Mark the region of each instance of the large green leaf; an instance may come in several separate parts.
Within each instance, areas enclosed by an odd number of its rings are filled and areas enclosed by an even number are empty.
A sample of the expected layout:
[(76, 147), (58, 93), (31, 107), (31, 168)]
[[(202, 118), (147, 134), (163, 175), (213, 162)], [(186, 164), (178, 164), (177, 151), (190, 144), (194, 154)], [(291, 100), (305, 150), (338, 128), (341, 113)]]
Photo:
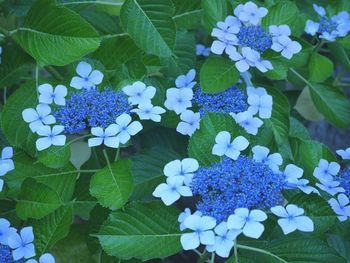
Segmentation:
[(111, 256), (115, 256), (121, 259), (129, 259), (133, 257), (144, 260), (155, 258), (163, 258), (181, 251), (180, 236), (179, 226), (177, 220), (180, 211), (173, 207), (167, 207), (161, 202), (156, 201), (148, 203), (133, 203), (126, 207), (125, 211), (120, 211), (112, 212), (108, 219), (102, 227), (97, 236), (103, 249)]
[(25, 220), (28, 218), (40, 219), (54, 211), (62, 205), (62, 201), (56, 192), (52, 189), (44, 184), (38, 183), (34, 180), (29, 178), (23, 182), (17, 204), (16, 209), (17, 214), (21, 219)]
[(326, 57), (321, 55), (317, 53), (313, 53), (311, 57), (308, 65), (309, 73), (309, 77), (310, 81), (318, 82), (322, 82), (328, 78), (333, 74), (334, 67), (332, 61)]
[(67, 143), (63, 146), (52, 146), (49, 148), (43, 151), (39, 152), (38, 157), (39, 162), (50, 168), (59, 168), (63, 167), (69, 162), (70, 158), (70, 144)]
[(342, 91), (337, 87), (326, 85), (325, 84), (311, 83), (310, 87), (310, 91), (311, 97), (318, 111), (323, 114), (328, 121), (333, 124), (337, 126), (342, 128), (347, 127), (350, 123), (350, 103)]
[(72, 165), (67, 165), (66, 167), (59, 169), (52, 169), (45, 166), (26, 155), (25, 153), (21, 152), (16, 154), (13, 159), (15, 164), (16, 168), (8, 174), (5, 179), (6, 184), (9, 186), (9, 190), (8, 195), (12, 197), (16, 197), (20, 190), (22, 182), (27, 178), (33, 178), (38, 182), (46, 185), (55, 191), (59, 195), (62, 200), (67, 201), (71, 199), (73, 192), (77, 175), (77, 173)]
[(52, 213), (39, 220), (31, 220), (29, 225), (33, 226), (35, 239), (34, 243), (35, 245), (36, 253), (40, 255), (46, 252), (53, 247), (54, 244), (68, 235), (70, 226), (73, 221), (73, 210), (71, 205), (66, 205), (68, 206), (63, 206)]
[(221, 57), (212, 57), (208, 59), (203, 65), (200, 72), (200, 81), (201, 87), (205, 93), (216, 93), (221, 92), (225, 90), (236, 83), (240, 77), (239, 73), (234, 64), (231, 60)]
[(121, 208), (128, 200), (132, 192), (133, 184), (133, 179), (131, 173), (131, 164), (129, 160), (123, 159), (118, 161), (111, 164), (97, 172), (91, 179), (90, 188), (90, 192), (92, 196), (96, 197), (98, 201), (102, 206), (107, 207), (113, 210)]
[(208, 32), (211, 33), (211, 32), (214, 26), (215, 27), (217, 22), (222, 21), (225, 19), (229, 12), (229, 10), (228, 1), (224, 0), (218, 0), (214, 1), (210, 0), (202, 0), (203, 16), (203, 23)]
[(22, 117), (22, 111), (27, 108), (32, 108), (36, 106), (38, 102), (35, 84), (32, 82), (28, 82), (14, 92), (10, 97), (4, 107), (1, 116), (1, 124), (2, 130), (8, 140), (12, 146), (18, 147), (24, 149), (28, 153), (33, 156), (36, 154), (35, 140), (37, 136), (30, 131), (28, 123), (25, 122)]
[(158, 184), (159, 184), (165, 180), (163, 169), (166, 164), (171, 161), (181, 158), (179, 154), (175, 152), (168, 148), (158, 147), (153, 147), (155, 148), (148, 149), (141, 152), (131, 158), (132, 162), (132, 174), (134, 178), (134, 189), (132, 199), (139, 199), (143, 197), (150, 196)]
[(186, 28), (190, 29), (194, 28), (200, 24), (203, 11), (201, 7), (201, 1), (199, 0), (186, 1), (180, 0), (173, 0), (176, 10), (175, 14), (173, 17), (174, 21), (175, 21), (178, 28)]
[(221, 159), (217, 156), (212, 154), (212, 149), (215, 143), (215, 138), (218, 133), (222, 131), (227, 131), (231, 133), (232, 139), (239, 135), (247, 136), (243, 129), (237, 125), (231, 116), (227, 114), (217, 113), (212, 113), (206, 112), (205, 117), (201, 120), (200, 125), (200, 129), (195, 132), (191, 137), (189, 142), (188, 151), (189, 156), (198, 160), (201, 165), (209, 165)]
[(162, 57), (170, 57), (173, 53), (173, 49), (175, 44), (176, 30), (175, 22), (173, 21), (172, 17), (175, 11), (173, 3), (169, 0), (127, 0), (122, 7), (120, 16), (123, 26), (126, 31), (139, 47), (149, 54), (153, 54)]
[(170, 75), (175, 77), (180, 75), (185, 74), (191, 69), (195, 67), (196, 56), (195, 51), (195, 41), (194, 36), (192, 33), (185, 31), (178, 31), (176, 37), (176, 41), (174, 49), (174, 55), (170, 57), (161, 59), (161, 63), (166, 67), (165, 72)]
[(309, 87), (307, 85), (302, 91), (299, 96), (294, 107), (295, 110), (305, 119), (311, 121), (319, 121), (323, 119), (324, 119), (323, 115), (317, 110), (312, 100)]
[(31, 8), (26, 18), (23, 26), (13, 32), (14, 39), (32, 56), (41, 64), (62, 66), (77, 60), (98, 48), (100, 42), (97, 31), (81, 17), (73, 11), (65, 7), (57, 6), (54, 0), (38, 0)]
[(297, 7), (294, 2), (288, 1), (277, 1), (276, 4), (269, 8), (268, 13), (263, 19), (262, 21), (262, 25), (267, 28), (271, 25), (282, 25), (284, 24), (291, 25), (296, 22), (295, 21), (299, 14), (299, 11)]

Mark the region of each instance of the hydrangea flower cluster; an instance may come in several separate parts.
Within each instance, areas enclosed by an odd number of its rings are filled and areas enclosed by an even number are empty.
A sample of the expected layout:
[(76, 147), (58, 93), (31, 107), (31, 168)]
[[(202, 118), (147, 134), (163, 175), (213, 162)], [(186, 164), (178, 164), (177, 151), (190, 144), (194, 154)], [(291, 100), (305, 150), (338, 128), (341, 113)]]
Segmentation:
[[(6, 147), (2, 149), (0, 160), (0, 178), (5, 175), (9, 172), (13, 170), (15, 168), (13, 160), (11, 159), (13, 156), (13, 148), (11, 147)], [(4, 183), (3, 179), (0, 179), (0, 192), (2, 191)]]
[(261, 25), (262, 18), (266, 16), (269, 11), (263, 7), (258, 7), (254, 2), (248, 2), (247, 3), (238, 5), (234, 10), (234, 16), (230, 16), (226, 17), (225, 21), (221, 21), (217, 23), (217, 27), (213, 29), (212, 36), (218, 38), (212, 43), (211, 50), (214, 54), (221, 55), (225, 52), (234, 63), (240, 72), (245, 72), (251, 67), (255, 67), (264, 72), (273, 69), (271, 62), (263, 58), (265, 51), (271, 49), (277, 52), (281, 52), (282, 56), (290, 60), (293, 55), (299, 53), (302, 47), (297, 41), (293, 41), (290, 37), (291, 31), (288, 25), (270, 25), (267, 32)]
[[(177, 131), (182, 134), (191, 136), (196, 130), (200, 128), (200, 118), (207, 112), (221, 113), (230, 114), (238, 124), (244, 128), (250, 134), (256, 135), (259, 129), (263, 124), (262, 119), (267, 119), (271, 117), (272, 113), (273, 100), (272, 96), (267, 93), (266, 89), (261, 87), (255, 88), (251, 86), (247, 86), (247, 96), (242, 90), (235, 86), (230, 87), (222, 92), (211, 94), (204, 93), (200, 87), (195, 87), (196, 83), (194, 80), (196, 73), (193, 68), (185, 75), (181, 75), (175, 80), (176, 88), (171, 88), (167, 90), (165, 105), (168, 109), (173, 111), (180, 116), (180, 121), (177, 127)], [(198, 113), (188, 109), (192, 107), (198, 110)], [(258, 117), (253, 116), (258, 115)]]
[(9, 221), (3, 218), (0, 218), (0, 262), (13, 263), (55, 263), (55, 259), (51, 254), (47, 253), (40, 256), (39, 261), (38, 261), (32, 257), (36, 256), (35, 248), (33, 243), (34, 239), (33, 228), (31, 227), (23, 227), (17, 234), (17, 229), (11, 226)]
[[(300, 186), (299, 182), (303, 172), (301, 168), (291, 164), (287, 166), (284, 172), (280, 172), (280, 166), (284, 163), (280, 153), (271, 153), (268, 148), (257, 145), (252, 148), (253, 158), (241, 153), (249, 147), (249, 142), (244, 136), (238, 136), (232, 140), (229, 132), (223, 130), (217, 134), (212, 150), (213, 154), (223, 157), (220, 161), (207, 167), (200, 167), (198, 161), (192, 158), (171, 161), (164, 168), (164, 173), (167, 178), (166, 182), (159, 185), (152, 194), (156, 197), (161, 198), (165, 205), (170, 205), (176, 202), (181, 196), (188, 197), (196, 196), (196, 211), (192, 214), (190, 209), (186, 208), (179, 216), (180, 230), (186, 232), (181, 235), (181, 244), (185, 250), (196, 249), (200, 244), (205, 245), (208, 252), (213, 252), (222, 257), (228, 257), (237, 237), (242, 234), (248, 237), (258, 239), (265, 230), (263, 223), (267, 218), (266, 210), (270, 210), (278, 218), (277, 222), (285, 235), (297, 230), (307, 232), (314, 231), (314, 225), (311, 219), (304, 215), (304, 209), (292, 204), (283, 207), (283, 189), (299, 189), (309, 193), (313, 191), (306, 191), (307, 183), (303, 182), (304, 187)], [(295, 171), (299, 171), (297, 175), (293, 175)]]
[(317, 33), (319, 36), (319, 38), (324, 39), (331, 42), (336, 40), (337, 37), (345, 37), (349, 33), (350, 29), (350, 21), (348, 12), (342, 11), (335, 15), (330, 18), (326, 15), (326, 11), (323, 7), (313, 4), (314, 11), (319, 15), (319, 21), (315, 22), (311, 20), (307, 20), (305, 28), (305, 32), (310, 35), (315, 36)]
[[(43, 84), (38, 87), (39, 97), (39, 103), (35, 109), (32, 108), (26, 109), (22, 112), (23, 119), (29, 124), (31, 131), (38, 134), (41, 138), (37, 139), (36, 146), (39, 151), (49, 148), (51, 145), (60, 146), (65, 145), (67, 139), (66, 134), (71, 134), (86, 133), (86, 130), (91, 130), (91, 135), (96, 137), (88, 139), (89, 146), (92, 147), (103, 144), (108, 147), (118, 148), (120, 144), (126, 143), (143, 128), (139, 121), (132, 121), (131, 113), (136, 113), (141, 120), (151, 120), (157, 122), (161, 120), (160, 114), (165, 113), (164, 109), (158, 106), (152, 106), (151, 99), (155, 96), (156, 88), (146, 85), (139, 81), (124, 87), (121, 91), (116, 91), (106, 88), (101, 91), (97, 90), (97, 85), (101, 84), (103, 79), (103, 73), (97, 70), (93, 70), (91, 65), (85, 62), (80, 62), (76, 69), (78, 76), (73, 77), (70, 84), (74, 88), (81, 91), (77, 92), (71, 92), (69, 98), (65, 98), (68, 94), (67, 88), (62, 85), (58, 85), (54, 88), (49, 84)], [(53, 111), (49, 105), (55, 107)], [(56, 124), (50, 128), (51, 124)]]

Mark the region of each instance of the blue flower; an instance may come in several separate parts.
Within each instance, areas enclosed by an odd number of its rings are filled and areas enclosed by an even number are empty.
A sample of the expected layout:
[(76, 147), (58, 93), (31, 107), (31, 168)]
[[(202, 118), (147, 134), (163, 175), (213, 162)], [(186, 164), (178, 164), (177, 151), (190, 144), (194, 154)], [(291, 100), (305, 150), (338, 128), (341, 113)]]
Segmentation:
[(187, 186), (189, 186), (191, 182), (193, 177), (193, 173), (198, 170), (199, 166), (199, 165), (198, 161), (192, 158), (186, 158), (182, 160), (175, 160), (170, 162), (166, 164), (163, 170), (165, 176), (170, 177), (176, 176), (177, 177), (183, 177), (184, 183)]
[(49, 84), (43, 84), (38, 87), (39, 94), (40, 92), (39, 101), (41, 103), (48, 104), (52, 104), (53, 102), (57, 105), (65, 106), (65, 97), (67, 94), (67, 89), (66, 87), (62, 85), (57, 85), (54, 90), (54, 88)]
[(350, 196), (350, 166), (348, 166), (348, 167), (344, 169), (340, 172), (338, 177), (336, 177), (339, 182), (340, 182), (340, 186), (345, 190), (345, 194), (348, 196)]
[(89, 147), (93, 147), (101, 145), (102, 143), (108, 147), (114, 148), (118, 148), (119, 146), (119, 140), (117, 136), (116, 136), (119, 130), (118, 125), (116, 124), (111, 124), (104, 130), (105, 129), (99, 127), (95, 127), (91, 129), (91, 134), (97, 137), (92, 138), (88, 139), (88, 145)]
[(279, 36), (273, 44), (271, 48), (275, 51), (277, 52), (281, 52), (281, 55), (286, 58), (289, 59), (291, 59), (293, 55), (298, 53), (301, 51), (302, 47), (297, 41), (294, 41), (289, 38), (290, 37), (284, 36)]
[(317, 186), (322, 190), (333, 196), (339, 193), (345, 192), (345, 189), (340, 186), (341, 183), (338, 181), (331, 179), (323, 178), (319, 178), (320, 183), (316, 183), (316, 187)]
[(75, 88), (78, 89), (84, 89), (88, 90), (93, 89), (99, 84), (102, 83), (103, 78), (103, 74), (100, 71), (96, 70), (92, 70), (92, 69), (91, 65), (83, 61), (78, 64), (76, 71), (78, 73), (79, 77), (73, 77), (71, 81), (70, 86)]
[(62, 146), (65, 144), (66, 140), (66, 136), (61, 134), (64, 130), (64, 126), (60, 125), (56, 125), (51, 128), (50, 126), (42, 126), (38, 128), (37, 133), (39, 135), (44, 137), (42, 137), (38, 138), (36, 142), (36, 147), (38, 151), (41, 151), (48, 148), (52, 145), (57, 146)]
[(319, 162), (318, 166), (314, 169), (313, 175), (318, 179), (320, 180), (321, 179), (329, 181), (332, 181), (334, 176), (338, 174), (340, 170), (340, 166), (338, 163), (334, 162), (329, 163), (327, 160), (323, 159), (322, 158)]
[(348, 149), (342, 150), (337, 150), (336, 153), (341, 156), (343, 160), (350, 160), (350, 147), (346, 148)]
[(238, 43), (241, 45), (245, 47), (250, 47), (251, 49), (261, 53), (265, 52), (267, 49), (271, 48), (272, 44), (272, 39), (271, 35), (264, 30), (261, 26), (255, 25), (249, 25), (245, 26), (242, 26), (239, 30), (238, 35), (237, 33)]
[[(39, 262), (40, 263), (55, 263), (55, 259), (54, 258), (51, 254), (47, 253), (46, 253), (42, 255), (41, 255), (39, 259)], [(31, 259), (27, 261), (25, 262), (27, 263), (38, 263), (38, 261), (34, 260), (36, 259)]]
[(236, 137), (231, 143), (231, 136), (229, 132), (225, 131), (222, 131), (217, 134), (215, 141), (216, 143), (212, 149), (212, 154), (220, 156), (224, 156), (224, 155), (236, 161), (239, 156), (240, 156), (241, 152), (247, 148), (249, 144), (249, 142), (245, 137), (241, 136)]
[(25, 122), (29, 123), (29, 128), (30, 126), (31, 131), (35, 133), (39, 127), (45, 125), (53, 124), (57, 121), (56, 120), (54, 116), (50, 115), (51, 111), (51, 108), (46, 104), (38, 104), (36, 108), (37, 109), (29, 108), (28, 108), (24, 110), (23, 109), (22, 116)]
[(151, 99), (155, 96), (156, 90), (156, 88), (152, 86), (145, 86), (147, 85), (142, 82), (139, 81), (135, 82), (131, 85), (126, 86), (122, 89), (124, 93), (128, 96), (128, 100), (130, 104), (134, 105), (145, 104), (151, 103)]
[(310, 232), (314, 231), (314, 226), (313, 222), (310, 218), (306, 216), (302, 216), (304, 213), (304, 209), (300, 208), (295, 205), (291, 204), (288, 204), (285, 209), (283, 206), (276, 206), (271, 208), (271, 212), (278, 216), (282, 219), (278, 219), (278, 223), (282, 229), (283, 233), (286, 235), (297, 230), (299, 230), (305, 232)]
[(4, 147), (2, 150), (0, 160), (0, 176), (1, 176), (14, 169), (14, 163), (12, 159), (11, 159), (13, 156), (13, 148), (11, 147)]
[(338, 199), (333, 198), (328, 201), (332, 208), (334, 212), (338, 215), (338, 219), (341, 221), (343, 221), (347, 220), (350, 216), (350, 202), (348, 197), (344, 194), (339, 194), (337, 198)]
[(180, 240), (184, 250), (189, 250), (197, 248), (200, 244), (207, 245), (215, 245), (215, 236), (212, 230), (216, 226), (216, 221), (214, 218), (207, 216), (202, 216), (193, 214), (187, 217), (184, 221), (184, 226), (188, 229), (193, 230), (194, 232), (182, 234)]
[(250, 23), (254, 25), (255, 25), (259, 24), (262, 18), (267, 15), (268, 11), (266, 8), (262, 7), (259, 8), (255, 3), (251, 2), (246, 2), (248, 3), (238, 5), (235, 9), (234, 12), (235, 16), (239, 18), (242, 22)]
[(182, 134), (191, 136), (196, 130), (200, 128), (200, 113), (194, 113), (194, 112), (190, 110), (185, 110), (187, 111), (182, 112), (180, 116), (181, 122), (179, 122), (176, 128), (177, 131)]
[(8, 239), (8, 245), (13, 249), (12, 253), (13, 257), (14, 260), (18, 260), (22, 258), (28, 259), (34, 256), (35, 256), (35, 249), (33, 243), (34, 239), (33, 228), (31, 227), (24, 227), (20, 232), (20, 234), (15, 234), (11, 235)]
[(282, 165), (283, 161), (282, 156), (278, 153), (274, 153), (269, 155), (270, 150), (266, 147), (261, 146), (257, 145), (259, 146), (254, 146), (252, 149), (253, 155), (253, 159), (258, 162), (261, 162), (267, 165), (274, 171), (279, 171), (279, 166)]
[(4, 245), (8, 245), (8, 238), (15, 234), (16, 234), (17, 230), (14, 228), (10, 226), (10, 222), (7, 220), (3, 218), (0, 218), (0, 244)]
[(265, 94), (261, 96), (260, 96), (256, 94), (250, 94), (248, 95), (248, 99), (247, 101), (250, 106), (249, 105), (248, 111), (254, 115), (255, 114), (259, 113), (259, 117), (263, 119), (267, 119), (271, 117), (272, 113), (273, 99), (271, 95)]
[(88, 90), (84, 89), (80, 92), (71, 93), (71, 97), (66, 100), (66, 104), (64, 107), (60, 107), (52, 113), (56, 118), (58, 123), (64, 126), (67, 133), (77, 133), (83, 130), (92, 128), (93, 127), (98, 127), (105, 128), (111, 124), (115, 123), (115, 119), (123, 113), (129, 113), (132, 107), (125, 96), (122, 91), (116, 92), (107, 88), (101, 92), (95, 89)]
[(24, 263), (24, 261), (22, 260), (15, 261), (13, 258), (11, 251), (11, 248), (9, 246), (0, 244), (0, 262), (5, 263)]
[(196, 75), (196, 71), (193, 69), (192, 69), (185, 75), (181, 75), (176, 78), (175, 83), (176, 87), (180, 89), (184, 88), (188, 88), (192, 89), (196, 84), (198, 82), (194, 81)]
[(309, 194), (314, 193), (319, 194), (318, 190), (313, 187), (308, 185), (309, 184), (309, 180), (305, 179), (300, 179), (304, 173), (303, 169), (293, 164), (288, 164), (285, 169), (283, 173), (285, 177), (286, 183), (285, 188), (288, 189), (298, 189), (307, 194)]
[(197, 44), (196, 47), (196, 54), (197, 56), (201, 56), (208, 57), (210, 54), (210, 47), (205, 47), (205, 46), (201, 44)]
[(233, 118), (237, 124), (238, 124), (245, 129), (247, 133), (254, 135), (256, 135), (258, 131), (259, 128), (263, 125), (263, 121), (256, 117), (252, 117), (254, 116), (248, 111), (243, 111), (245, 112), (236, 113), (238, 114), (232, 113), (230, 114)]
[(233, 86), (220, 93), (210, 94), (204, 93), (201, 88), (197, 88), (194, 93), (193, 102), (199, 108), (199, 112), (203, 115), (205, 114), (205, 111), (223, 113), (236, 113), (241, 112), (247, 110), (248, 106), (246, 102), (247, 98), (243, 91), (235, 86)]
[(117, 138), (119, 139), (120, 143), (124, 144), (128, 142), (132, 136), (136, 135), (139, 132), (143, 129), (143, 127), (139, 121), (132, 121), (132, 120), (131, 116), (125, 113), (117, 117), (115, 121), (117, 125), (118, 133)]
[(227, 221), (227, 227), (230, 229), (242, 230), (242, 231), (245, 236), (257, 239), (261, 236), (264, 230), (264, 226), (261, 222), (266, 221), (267, 217), (266, 213), (258, 209), (254, 209), (250, 211), (246, 208), (238, 208), (234, 210), (234, 214), (230, 215)]
[(257, 162), (242, 155), (235, 161), (229, 158), (225, 158), (209, 167), (201, 167), (195, 172), (190, 186), (194, 195), (199, 197), (199, 201), (196, 209), (204, 214), (216, 218), (218, 222), (225, 221), (233, 213), (236, 208), (245, 207), (249, 209), (254, 208), (263, 209), (271, 207), (282, 203), (282, 191), (284, 184), (285, 178), (283, 174), (272, 171), (266, 164)]
[[(180, 224), (180, 230), (182, 231), (187, 228), (186, 227), (184, 224), (185, 219), (190, 216), (192, 215), (191, 210), (188, 208), (187, 208), (183, 211), (185, 212), (180, 213), (179, 218), (178, 216), (178, 221)], [(195, 215), (202, 216), (201, 212), (197, 211), (196, 211), (192, 214)]]
[(192, 89), (187, 88), (183, 89), (173, 88), (171, 88), (167, 90), (166, 94), (166, 98), (167, 98), (164, 104), (167, 109), (175, 111), (176, 114), (179, 114), (183, 112), (188, 108), (192, 106), (192, 102), (191, 101), (193, 97), (193, 93)]
[(159, 115), (165, 113), (165, 111), (162, 107), (156, 106), (154, 106), (150, 103), (145, 103), (138, 105), (138, 108), (136, 109), (131, 110), (131, 112), (133, 112), (137, 114), (141, 120), (151, 120), (155, 122), (160, 122), (161, 120), (161, 116)]

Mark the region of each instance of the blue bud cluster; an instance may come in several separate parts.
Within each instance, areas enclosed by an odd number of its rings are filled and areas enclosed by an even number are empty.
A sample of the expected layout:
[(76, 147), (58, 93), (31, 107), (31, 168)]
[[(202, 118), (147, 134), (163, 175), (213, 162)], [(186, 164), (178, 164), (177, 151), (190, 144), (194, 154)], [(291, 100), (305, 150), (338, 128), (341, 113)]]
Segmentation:
[(259, 209), (263, 209), (282, 204), (283, 200), (282, 191), (284, 185), (285, 177), (282, 173), (275, 173), (265, 164), (255, 161), (250, 158), (241, 155), (236, 161), (226, 158), (210, 167), (202, 167), (195, 173), (190, 187), (191, 187), (193, 194), (199, 196), (200, 200), (197, 205), (197, 209), (204, 214), (216, 218), (218, 223), (226, 221), (231, 214), (233, 214), (235, 209), (243, 207), (250, 209), (254, 208)]
[(66, 100), (66, 105), (55, 110), (53, 114), (57, 121), (57, 123), (64, 126), (67, 133), (77, 133), (87, 128), (96, 127), (100, 127), (105, 128), (116, 121), (114, 120), (123, 113), (129, 113), (132, 108), (122, 91), (116, 92), (110, 89), (106, 89), (100, 92), (96, 89), (92, 89), (88, 90), (84, 89), (80, 92), (71, 93), (71, 98)]
[(252, 48), (254, 50), (260, 52), (258, 53), (262, 53), (268, 49), (272, 46), (272, 39), (271, 35), (264, 30), (261, 26), (257, 25), (251, 25), (247, 26), (242, 26), (239, 31), (237, 35), (238, 41), (239, 39), (239, 44), (243, 46)]
[(10, 247), (6, 245), (0, 244), (0, 262), (3, 263), (24, 263), (24, 261), (23, 260), (15, 261), (13, 259)]
[(345, 189), (345, 193), (350, 199), (350, 166), (348, 166), (348, 167), (341, 171), (337, 180), (338, 181), (340, 182), (340, 186), (344, 188)]
[(197, 88), (194, 92), (193, 102), (196, 104), (199, 109), (200, 114), (203, 116), (205, 113), (205, 111), (223, 113), (237, 113), (242, 112), (247, 110), (248, 106), (246, 102), (247, 101), (247, 97), (244, 92), (235, 86), (233, 86), (220, 93), (210, 94), (203, 93), (202, 88)]
[(337, 29), (337, 23), (335, 22), (331, 19), (326, 16), (322, 16), (319, 21), (319, 27), (318, 32), (322, 34), (322, 33), (326, 32), (330, 33), (335, 30)]

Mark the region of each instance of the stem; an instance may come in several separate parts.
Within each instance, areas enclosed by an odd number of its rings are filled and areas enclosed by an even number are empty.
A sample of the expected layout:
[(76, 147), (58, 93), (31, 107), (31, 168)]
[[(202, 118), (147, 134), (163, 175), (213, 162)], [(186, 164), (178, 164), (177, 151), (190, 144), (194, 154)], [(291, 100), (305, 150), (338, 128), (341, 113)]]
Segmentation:
[(119, 159), (120, 153), (120, 146), (117, 150), (115, 157), (115, 160), (113, 161), (117, 161)]
[(4, 106), (6, 104), (7, 98), (7, 87), (4, 87), (3, 96)]
[(39, 101), (38, 83), (39, 73), (39, 69), (38, 64), (36, 64), (35, 73), (35, 79), (36, 87), (37, 97)]
[(84, 135), (76, 138), (72, 140), (67, 143), (68, 145), (80, 140), (81, 139), (88, 137), (92, 137), (91, 136), (89, 133), (88, 135)]
[(104, 148), (103, 153), (107, 163), (107, 165), (109, 169), (111, 174), (112, 174), (112, 171), (109, 159), (108, 155), (105, 149)]
[(316, 53), (319, 51), (325, 42), (326, 41), (322, 40), (317, 44), (319, 45), (316, 45), (315, 50)]
[(65, 79), (62, 76), (54, 67), (50, 66), (46, 66), (45, 69), (54, 77), (58, 80), (62, 81), (63, 80)]
[(276, 255), (270, 252), (265, 250), (252, 247), (243, 245), (237, 245), (237, 248), (248, 250), (264, 254), (268, 255), (275, 258), (284, 263), (288, 263), (288, 262)]
[(289, 69), (299, 78), (306, 84), (309, 86), (312, 86), (310, 82), (307, 80), (295, 70), (292, 68)]
[(205, 250), (201, 255), (197, 262), (198, 263), (205, 263), (209, 258), (210, 254)]
[(203, 255), (200, 253), (201, 252), (196, 249), (193, 249), (193, 251), (200, 257)]
[(210, 263), (214, 263), (215, 261), (215, 253), (212, 253), (210, 261)]
[(251, 81), (251, 76), (249, 72), (247, 71), (242, 73), (241, 72), (241, 76), (245, 82), (247, 87), (252, 86), (250, 87), (254, 87), (253, 83)]
[(238, 258), (238, 254), (237, 245), (238, 247), (237, 239), (235, 239), (234, 244), (234, 249), (235, 263), (239, 263)]

